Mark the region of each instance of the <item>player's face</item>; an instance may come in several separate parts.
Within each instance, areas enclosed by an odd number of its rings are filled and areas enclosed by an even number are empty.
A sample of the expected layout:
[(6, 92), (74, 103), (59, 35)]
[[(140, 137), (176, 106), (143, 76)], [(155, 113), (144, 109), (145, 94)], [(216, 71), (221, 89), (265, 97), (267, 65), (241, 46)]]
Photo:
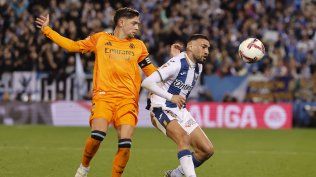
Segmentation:
[(139, 17), (135, 17), (130, 19), (126, 18), (123, 19), (123, 23), (122, 28), (124, 33), (129, 37), (133, 37), (138, 33), (139, 29), (140, 21)]
[(204, 63), (206, 60), (209, 54), (209, 50), (210, 44), (208, 40), (204, 39), (198, 39), (192, 42), (194, 43), (192, 44), (194, 47), (192, 49), (193, 56), (197, 63)]

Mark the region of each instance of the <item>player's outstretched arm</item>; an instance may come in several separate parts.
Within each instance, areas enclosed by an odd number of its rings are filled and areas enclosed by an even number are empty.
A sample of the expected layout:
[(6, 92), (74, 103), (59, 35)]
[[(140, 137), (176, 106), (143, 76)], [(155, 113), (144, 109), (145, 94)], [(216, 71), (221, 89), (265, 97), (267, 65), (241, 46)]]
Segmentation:
[(49, 15), (43, 16), (42, 14), (40, 17), (36, 18), (35, 22), (37, 27), (41, 29), (42, 33), (49, 38), (55, 43), (61, 47), (65, 49), (69, 52), (80, 52), (81, 50), (80, 45), (79, 43), (67, 38), (62, 36), (55, 31), (50, 28), (49, 25)]
[(148, 77), (144, 79), (142, 83), (142, 87), (143, 87), (151, 92), (176, 104), (180, 108), (184, 105), (185, 101), (185, 98), (179, 95), (173, 95), (170, 93), (169, 93), (158, 86), (158, 83), (161, 82), (161, 78), (158, 72), (159, 71), (156, 71)]

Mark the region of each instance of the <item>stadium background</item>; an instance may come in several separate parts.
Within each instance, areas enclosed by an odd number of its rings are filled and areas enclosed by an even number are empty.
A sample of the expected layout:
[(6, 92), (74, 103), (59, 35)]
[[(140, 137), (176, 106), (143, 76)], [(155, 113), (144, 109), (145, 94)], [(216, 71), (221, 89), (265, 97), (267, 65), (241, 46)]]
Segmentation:
[[(301, 128), (316, 126), (316, 50), (316, 3), (312, 0), (251, 0), (247, 1), (219, 0), (150, 0), (116, 1), (97, 0), (93, 1), (65, 0), (58, 1), (22, 0), (0, 0), (0, 125), (0, 151), (3, 156), (0, 160), (0, 177), (31, 176), (71, 176), (79, 160), (83, 138), (86, 136), (90, 104), (94, 54), (79, 54), (67, 53), (42, 35), (35, 27), (34, 19), (41, 14), (50, 14), (50, 26), (63, 35), (75, 40), (82, 39), (95, 32), (104, 31), (111, 32), (113, 25), (112, 18), (116, 8), (130, 6), (140, 11), (142, 24), (140, 37), (146, 44), (150, 52), (152, 61), (158, 66), (168, 60), (170, 44), (176, 41), (184, 42), (190, 34), (199, 33), (207, 35), (211, 40), (211, 53), (206, 64), (199, 85), (192, 91), (189, 104), (190, 110), (214, 142), (218, 151), (214, 158), (197, 172), (204, 176), (315, 176), (316, 172), (311, 165), (315, 162), (315, 129), (307, 130)], [(135, 136), (135, 154), (131, 160), (126, 176), (159, 176), (164, 169), (171, 168), (177, 164), (175, 157), (172, 162), (167, 157), (173, 157), (175, 147), (153, 129), (139, 128)], [(266, 48), (266, 55), (262, 61), (254, 64), (246, 64), (236, 55), (239, 43), (249, 37), (256, 37), (263, 41)], [(147, 93), (141, 90), (139, 127), (151, 126), (144, 106)], [(101, 176), (103, 168), (110, 169), (111, 159), (98, 157), (95, 163), (100, 164), (91, 176)], [(106, 157), (115, 151), (113, 129), (108, 142), (101, 154)], [(139, 156), (157, 160), (142, 161)], [(17, 165), (21, 166), (21, 171), (15, 171)], [(148, 169), (143, 174), (141, 165)], [(85, 126), (83, 127), (58, 127), (60, 126)], [(28, 164), (33, 157), (34, 165)]]

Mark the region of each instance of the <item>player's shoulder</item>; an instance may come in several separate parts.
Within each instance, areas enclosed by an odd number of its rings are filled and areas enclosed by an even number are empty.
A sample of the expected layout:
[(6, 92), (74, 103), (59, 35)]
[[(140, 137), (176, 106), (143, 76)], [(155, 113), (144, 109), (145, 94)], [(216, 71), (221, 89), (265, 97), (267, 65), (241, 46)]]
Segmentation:
[(181, 60), (184, 59), (185, 59), (185, 55), (182, 53), (179, 54), (169, 59), (162, 67), (168, 67), (166, 66), (176, 69), (181, 67)]
[[(139, 46), (137, 45), (145, 45), (143, 41), (139, 39), (135, 38), (131, 38), (128, 40), (124, 42), (130, 42), (132, 44), (136, 45), (136, 47), (132, 47), (131, 45), (131, 48), (135, 48)], [(98, 33), (101, 35), (103, 35), (107, 38), (117, 38), (115, 37), (114, 37), (114, 33), (111, 33), (103, 31), (103, 32)]]
[(85, 39), (90, 39), (90, 38), (94, 39), (98, 39), (102, 36), (106, 36), (108, 34), (105, 32), (96, 32), (94, 33), (90, 33), (88, 37)]
[(168, 62), (171, 61), (169, 62), (177, 63), (181, 63), (181, 60), (185, 60), (185, 54), (186, 53), (182, 52), (181, 53), (171, 58)]
[[(115, 38), (114, 33), (106, 32), (107, 31), (102, 31), (100, 32), (94, 33), (94, 35), (100, 36), (110, 39), (116, 39), (116, 36)], [(129, 40), (131, 41), (129, 42), (135, 42), (135, 40), (138, 40), (133, 38)]]
[(106, 32), (103, 31), (99, 32), (91, 33), (90, 36), (103, 36), (104, 35), (105, 36), (110, 35)]
[(103, 32), (99, 32), (99, 35), (103, 36), (107, 38), (111, 38), (115, 35), (112, 33), (107, 32), (105, 31), (101, 31)]
[(141, 40), (137, 38), (131, 38), (130, 41), (131, 42), (138, 45), (145, 45), (145, 43)]

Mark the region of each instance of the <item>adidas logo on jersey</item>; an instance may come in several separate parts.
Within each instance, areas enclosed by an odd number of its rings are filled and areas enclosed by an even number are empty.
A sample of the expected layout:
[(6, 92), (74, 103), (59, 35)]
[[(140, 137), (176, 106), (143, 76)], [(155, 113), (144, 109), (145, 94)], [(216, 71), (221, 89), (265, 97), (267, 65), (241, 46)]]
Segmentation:
[(109, 41), (104, 44), (107, 46), (112, 46), (112, 43)]
[(174, 83), (173, 84), (174, 86), (180, 89), (192, 91), (191, 90), (194, 88), (190, 85), (184, 84), (181, 80), (176, 79)]

